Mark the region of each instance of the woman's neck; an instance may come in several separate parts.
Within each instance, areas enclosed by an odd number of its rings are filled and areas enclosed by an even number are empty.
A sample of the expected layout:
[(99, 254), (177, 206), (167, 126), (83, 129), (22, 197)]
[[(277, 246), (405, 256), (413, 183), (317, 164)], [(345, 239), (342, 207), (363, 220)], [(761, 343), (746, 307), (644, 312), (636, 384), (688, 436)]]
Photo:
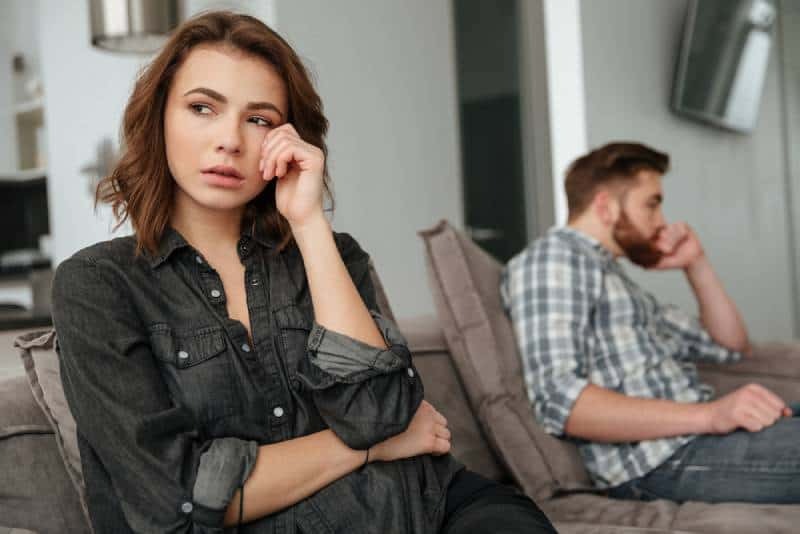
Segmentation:
[(191, 210), (182, 208), (176, 204), (170, 223), (184, 238), (191, 245), (205, 255), (211, 251), (228, 249), (236, 246), (241, 234), (241, 223), (244, 210), (216, 210), (195, 206)]

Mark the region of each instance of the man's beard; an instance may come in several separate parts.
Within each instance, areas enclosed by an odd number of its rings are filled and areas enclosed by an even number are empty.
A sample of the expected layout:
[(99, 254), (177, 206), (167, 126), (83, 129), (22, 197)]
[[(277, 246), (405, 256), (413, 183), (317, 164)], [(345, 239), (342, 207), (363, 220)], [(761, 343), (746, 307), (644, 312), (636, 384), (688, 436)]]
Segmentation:
[(630, 261), (644, 268), (649, 268), (655, 266), (665, 254), (656, 246), (656, 240), (659, 234), (660, 230), (655, 232), (652, 237), (648, 238), (635, 228), (631, 221), (623, 209), (618, 221), (613, 228), (613, 237)]

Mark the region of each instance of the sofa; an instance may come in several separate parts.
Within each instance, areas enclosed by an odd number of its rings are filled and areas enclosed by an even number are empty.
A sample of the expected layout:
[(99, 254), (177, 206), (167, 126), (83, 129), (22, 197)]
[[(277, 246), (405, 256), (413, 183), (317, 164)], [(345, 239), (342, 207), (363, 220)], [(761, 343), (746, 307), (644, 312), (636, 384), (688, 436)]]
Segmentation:
[[(436, 315), (398, 320), (425, 386), (426, 398), (447, 417), (452, 433), (453, 453), (468, 467), (488, 477), (515, 486), (535, 500), (562, 534), (704, 533), (747, 534), (800, 532), (800, 505), (756, 505), (736, 503), (711, 504), (695, 502), (679, 503), (661, 500), (645, 502), (614, 500), (592, 486), (573, 443), (547, 435), (536, 423), (525, 394), (511, 325), (501, 308), (497, 291), (501, 265), (461, 232), (445, 222), (421, 232)], [(74, 424), (60, 386), (54, 332), (48, 329), (26, 333), (14, 342), (22, 357), (20, 375), (0, 380), (0, 534), (92, 532), (87, 519)], [(800, 346), (792, 344), (769, 344), (756, 347), (757, 357), (729, 366), (701, 365), (701, 375), (720, 395), (748, 382), (762, 383), (789, 401), (800, 400)], [(382, 312), (392, 317), (391, 309), (373, 269)]]

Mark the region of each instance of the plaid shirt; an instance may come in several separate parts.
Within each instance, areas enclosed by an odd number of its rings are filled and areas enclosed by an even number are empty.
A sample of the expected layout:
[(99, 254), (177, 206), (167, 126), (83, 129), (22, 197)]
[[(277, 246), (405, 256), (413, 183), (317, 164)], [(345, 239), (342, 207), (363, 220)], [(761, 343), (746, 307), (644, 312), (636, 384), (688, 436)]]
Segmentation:
[[(714, 342), (697, 320), (674, 306), (663, 305), (629, 278), (610, 252), (594, 239), (568, 227), (550, 229), (546, 236), (533, 242), (507, 264), (502, 274), (501, 293), (504, 305), (511, 318), (520, 350), (527, 389), (537, 419), (548, 433), (563, 437), (565, 424), (574, 403), (585, 386), (590, 383), (633, 397), (654, 398), (690, 403), (707, 401), (713, 394), (712, 388), (700, 382), (694, 361), (735, 362), (742, 356)], [(695, 436), (687, 435), (653, 440), (609, 444), (575, 440), (588, 470), (598, 487), (612, 487), (647, 474)]]

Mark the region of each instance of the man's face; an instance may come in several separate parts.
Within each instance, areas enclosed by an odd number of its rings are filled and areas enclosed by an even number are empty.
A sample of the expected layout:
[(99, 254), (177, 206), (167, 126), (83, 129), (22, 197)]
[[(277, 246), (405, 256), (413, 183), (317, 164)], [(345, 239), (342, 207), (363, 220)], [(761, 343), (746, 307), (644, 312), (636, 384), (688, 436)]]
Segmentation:
[(638, 173), (636, 182), (623, 194), (620, 203), (620, 215), (613, 228), (613, 237), (628, 259), (641, 266), (647, 268), (657, 264), (664, 254), (656, 246), (656, 240), (660, 232), (665, 226), (665, 221), (662, 210), (663, 195), (661, 181), (661, 174), (651, 170), (643, 170)]

